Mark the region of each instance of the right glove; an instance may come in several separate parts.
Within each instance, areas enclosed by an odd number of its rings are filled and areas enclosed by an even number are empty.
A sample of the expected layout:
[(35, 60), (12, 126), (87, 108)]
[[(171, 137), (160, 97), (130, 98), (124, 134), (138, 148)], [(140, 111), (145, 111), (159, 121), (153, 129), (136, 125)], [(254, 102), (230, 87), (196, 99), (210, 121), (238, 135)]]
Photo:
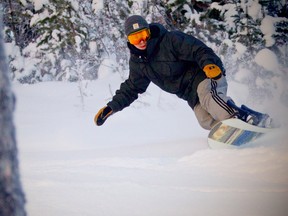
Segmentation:
[(94, 121), (97, 126), (101, 126), (107, 119), (107, 118), (113, 114), (113, 110), (108, 106), (104, 107), (98, 111), (99, 112), (95, 115), (94, 120)]
[(221, 78), (222, 74), (222, 71), (221, 70), (217, 65), (213, 64), (210, 64), (206, 65), (203, 69), (203, 70), (208, 78), (217, 80), (217, 79)]

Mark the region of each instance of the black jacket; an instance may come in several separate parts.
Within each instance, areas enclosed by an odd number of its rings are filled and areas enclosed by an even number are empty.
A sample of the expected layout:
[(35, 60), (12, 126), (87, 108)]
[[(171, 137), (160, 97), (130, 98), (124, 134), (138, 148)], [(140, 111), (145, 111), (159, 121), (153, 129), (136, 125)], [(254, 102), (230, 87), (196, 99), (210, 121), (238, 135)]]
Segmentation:
[(138, 98), (138, 94), (145, 92), (150, 82), (152, 82), (165, 91), (174, 94), (187, 101), (193, 109), (198, 101), (197, 91), (197, 87), (200, 82), (207, 78), (202, 69), (206, 64), (216, 64), (224, 71), (221, 60), (219, 58), (213, 51), (202, 42), (194, 37), (178, 31), (167, 31), (161, 24), (150, 24), (151, 37), (148, 41), (146, 50), (144, 51), (139, 50), (128, 42), (128, 44), (131, 54), (129, 63), (130, 71), (128, 79), (122, 83), (119, 90), (117, 90), (115, 95), (112, 100), (107, 105), (111, 107), (114, 112), (119, 111), (128, 106), (135, 100)]

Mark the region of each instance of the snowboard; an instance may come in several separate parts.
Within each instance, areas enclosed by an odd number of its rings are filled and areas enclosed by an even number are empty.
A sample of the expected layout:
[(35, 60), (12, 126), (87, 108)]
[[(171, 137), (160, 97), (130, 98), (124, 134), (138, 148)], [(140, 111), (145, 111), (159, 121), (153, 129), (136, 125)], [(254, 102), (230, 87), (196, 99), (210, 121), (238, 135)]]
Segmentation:
[(222, 148), (230, 148), (234, 147), (241, 146), (247, 143), (250, 143), (257, 139), (263, 135), (273, 130), (272, 128), (264, 128), (255, 126), (247, 123), (239, 119), (228, 119), (220, 122), (215, 125), (211, 130), (208, 136), (208, 146), (213, 149)]

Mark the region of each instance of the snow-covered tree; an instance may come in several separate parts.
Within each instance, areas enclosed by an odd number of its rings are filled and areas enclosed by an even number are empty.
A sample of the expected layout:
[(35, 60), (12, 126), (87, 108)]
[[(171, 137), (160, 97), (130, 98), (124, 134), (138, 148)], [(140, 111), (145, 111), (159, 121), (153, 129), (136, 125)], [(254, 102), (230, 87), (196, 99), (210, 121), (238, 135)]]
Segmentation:
[[(26, 214), (24, 205), (25, 201), (24, 193), (21, 185), (19, 171), (19, 167), (17, 147), (16, 143), (15, 134), (15, 130), (13, 122), (13, 114), (15, 103), (15, 97), (12, 91), (8, 74), (8, 68), (5, 55), (4, 48), (4, 44), (2, 34), (2, 18), (0, 18), (1, 22), (0, 23), (0, 216), (25, 216)], [(0, 4), (0, 10), (2, 9)]]
[(5, 34), (4, 39), (6, 42), (10, 42), (14, 41), (16, 45), (20, 47), (20, 51), (33, 41), (37, 36), (36, 30), (32, 27), (30, 27), (30, 21), (33, 15), (33, 6), (30, 1), (20, 0), (0, 0), (0, 4), (2, 4), (3, 10), (3, 16), (4, 14), (3, 21), (5, 26), (4, 28)]
[[(245, 62), (245, 67), (253, 68), (255, 66), (253, 58), (259, 50), (267, 47), (280, 56), (280, 63), (285, 65), (287, 57), (287, 22), (285, 12), (287, 8), (284, 0), (275, 1), (257, 0), (177, 0), (99, 0), (82, 1), (78, 0), (44, 0), (40, 1), (32, 0), (19, 0), (15, 1), (7, 0), (0, 0), (5, 3), (6, 30), (7, 46), (9, 46), (9, 58), (12, 78), (21, 82), (33, 82), (49, 80), (64, 80), (75, 81), (81, 79), (97, 79), (99, 68), (103, 66), (122, 73), (123, 78), (128, 68), (129, 53), (127, 49), (124, 31), (124, 21), (130, 14), (139, 14), (146, 18), (148, 22), (159, 22), (170, 30), (179, 29), (202, 40), (220, 54), (232, 70), (232, 74), (241, 67), (241, 62)], [(274, 17), (273, 26), (274, 30), (272, 35), (266, 34), (263, 22), (267, 16)], [(20, 29), (22, 33), (15, 37), (16, 29)], [(20, 16), (15, 19), (16, 9)], [(29, 32), (30, 37), (25, 36), (24, 32)], [(15, 38), (19, 36), (21, 40)]]
[(70, 69), (67, 73), (66, 69), (70, 67), (73, 62), (73, 59), (82, 52), (88, 49), (86, 41), (88, 30), (81, 20), (78, 11), (79, 6), (77, 2), (73, 2), (65, 0), (50, 0), (47, 3), (42, 5), (42, 6), (33, 17), (31, 21), (32, 26), (36, 25), (40, 36), (36, 39), (38, 53), (37, 54), (41, 59), (40, 63), (42, 67), (42, 72), (41, 77), (45, 74), (55, 77), (58, 81), (59, 79), (72, 80), (77, 79), (77, 74), (73, 74)]

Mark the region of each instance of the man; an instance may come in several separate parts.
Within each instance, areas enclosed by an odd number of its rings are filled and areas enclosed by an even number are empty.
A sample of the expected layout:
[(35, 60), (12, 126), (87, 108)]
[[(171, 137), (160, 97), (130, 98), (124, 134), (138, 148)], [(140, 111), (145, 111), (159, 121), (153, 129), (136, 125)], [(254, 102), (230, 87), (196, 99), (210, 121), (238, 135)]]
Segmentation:
[(227, 85), (224, 68), (220, 59), (211, 48), (207, 47), (204, 43), (192, 36), (179, 31), (167, 31), (162, 25), (155, 23), (149, 25), (144, 18), (138, 15), (129, 16), (125, 23), (125, 31), (128, 40), (127, 44), (131, 54), (129, 64), (130, 71), (128, 79), (121, 84), (120, 88), (110, 102), (96, 114), (94, 121), (99, 127), (106, 121), (108, 117), (128, 106), (138, 98), (138, 94), (145, 92), (151, 81), (165, 91), (174, 94), (187, 101), (189, 105), (194, 111), (199, 124), (205, 129), (210, 130), (216, 122), (229, 118), (236, 117), (256, 125), (263, 124), (263, 119), (267, 119), (268, 115), (259, 113), (242, 106), (243, 109), (238, 109), (227, 95)]

